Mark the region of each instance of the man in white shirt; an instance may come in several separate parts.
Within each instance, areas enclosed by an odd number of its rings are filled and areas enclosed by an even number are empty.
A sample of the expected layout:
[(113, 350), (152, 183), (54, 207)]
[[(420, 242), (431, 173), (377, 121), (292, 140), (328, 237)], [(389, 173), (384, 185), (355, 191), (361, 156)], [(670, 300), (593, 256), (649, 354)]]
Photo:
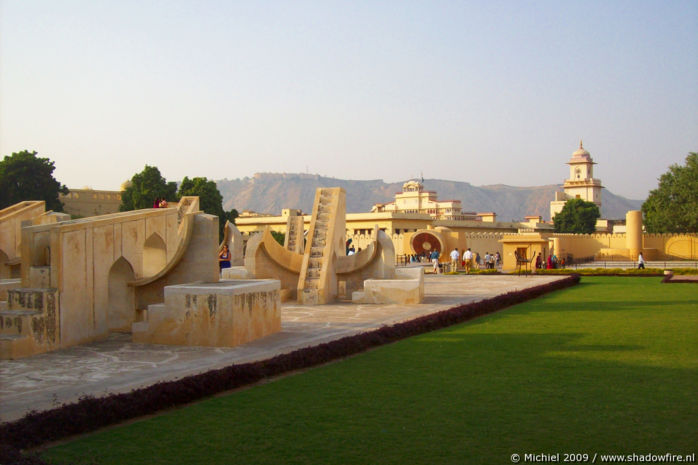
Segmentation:
[(470, 248), (468, 248), (466, 252), (464, 252), (463, 256), (466, 273), (469, 274), (471, 269), (473, 255)]
[(457, 271), (459, 258), (460, 258), (460, 254), (457, 247), (450, 253), (451, 263), (451, 267), (452, 267), (451, 271), (453, 272)]

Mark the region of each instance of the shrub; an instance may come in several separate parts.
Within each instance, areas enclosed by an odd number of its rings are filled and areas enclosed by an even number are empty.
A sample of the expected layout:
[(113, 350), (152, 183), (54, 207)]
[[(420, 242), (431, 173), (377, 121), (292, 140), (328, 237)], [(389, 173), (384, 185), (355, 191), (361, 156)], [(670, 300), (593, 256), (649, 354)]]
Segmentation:
[(547, 275), (567, 275), (572, 274), (586, 276), (661, 276), (665, 273), (663, 269), (653, 268), (640, 269), (634, 268), (627, 269), (615, 268), (593, 268), (571, 269), (566, 268), (564, 269), (546, 269), (536, 270), (536, 274)]
[(698, 268), (678, 268), (674, 269), (670, 269), (674, 275), (698, 275)]

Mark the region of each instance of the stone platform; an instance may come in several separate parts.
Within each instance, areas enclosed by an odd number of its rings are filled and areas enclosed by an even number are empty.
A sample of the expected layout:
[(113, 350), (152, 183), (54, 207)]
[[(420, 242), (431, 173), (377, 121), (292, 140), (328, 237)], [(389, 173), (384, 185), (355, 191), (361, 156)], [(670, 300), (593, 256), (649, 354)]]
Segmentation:
[(463, 304), (494, 297), (504, 293), (548, 283), (565, 278), (558, 276), (533, 276), (427, 275), (425, 279), (425, 298), (422, 304), (407, 305), (393, 304), (386, 305), (341, 303), (317, 306), (305, 306), (297, 304), (283, 304), (281, 311), (282, 331), (234, 348), (170, 346), (132, 343), (130, 334), (113, 334), (105, 341), (60, 350), (23, 359), (0, 361), (0, 422), (18, 419), (31, 410), (45, 410), (74, 401), (85, 395), (98, 396), (122, 392), (235, 364), (262, 360), (301, 348), (311, 346), (444, 310)]
[(164, 303), (149, 305), (146, 320), (132, 324), (133, 342), (147, 344), (157, 344), (220, 347), (234, 347), (277, 332), (281, 330), (281, 315), (280, 286), (278, 280), (228, 280), (211, 283), (191, 283), (164, 287)]

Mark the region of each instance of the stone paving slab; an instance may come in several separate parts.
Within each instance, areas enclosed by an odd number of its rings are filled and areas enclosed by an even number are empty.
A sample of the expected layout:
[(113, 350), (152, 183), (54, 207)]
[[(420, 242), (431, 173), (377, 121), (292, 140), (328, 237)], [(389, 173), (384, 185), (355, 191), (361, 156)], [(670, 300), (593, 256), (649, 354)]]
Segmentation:
[(425, 299), (421, 305), (386, 305), (341, 303), (318, 306), (305, 306), (293, 303), (282, 305), (282, 329), (279, 333), (233, 348), (190, 347), (140, 344), (132, 343), (130, 334), (114, 334), (104, 341), (78, 346), (19, 360), (0, 361), (0, 421), (10, 421), (20, 418), (31, 410), (45, 410), (74, 401), (85, 395), (96, 396), (126, 392), (160, 382), (172, 380), (235, 364), (263, 360), (304, 347), (308, 347), (452, 308), (459, 305), (494, 297), (504, 293), (548, 283), (565, 278), (560, 276), (469, 275), (426, 275), (425, 280)]
[(689, 282), (694, 283), (692, 282), (698, 283), (698, 275), (673, 275), (669, 278), (667, 282), (671, 283), (672, 282), (678, 282), (687, 283)]

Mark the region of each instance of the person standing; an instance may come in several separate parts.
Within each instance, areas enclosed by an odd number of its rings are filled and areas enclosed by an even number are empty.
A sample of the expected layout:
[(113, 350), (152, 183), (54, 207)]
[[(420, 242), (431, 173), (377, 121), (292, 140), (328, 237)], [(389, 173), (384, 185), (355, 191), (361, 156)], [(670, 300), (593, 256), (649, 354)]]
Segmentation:
[(231, 255), (228, 246), (224, 244), (218, 256), (219, 266), (220, 270), (226, 269), (231, 267)]
[(640, 252), (638, 256), (638, 269), (645, 269), (645, 260), (641, 252)]
[(465, 269), (466, 270), (466, 274), (469, 274), (471, 269), (472, 263), (473, 255), (470, 248), (469, 248), (464, 252), (463, 256)]
[(453, 272), (457, 271), (458, 267), (458, 263), (460, 255), (460, 254), (457, 247), (450, 253), (452, 272)]
[(485, 269), (489, 269), (490, 257), (490, 256), (489, 252), (486, 252), (485, 256), (484, 254), (484, 261)]
[(431, 261), (433, 265), (433, 272), (436, 274), (440, 273), (439, 272), (439, 255), (440, 255), (438, 250), (435, 249), (431, 252), (430, 257)]

